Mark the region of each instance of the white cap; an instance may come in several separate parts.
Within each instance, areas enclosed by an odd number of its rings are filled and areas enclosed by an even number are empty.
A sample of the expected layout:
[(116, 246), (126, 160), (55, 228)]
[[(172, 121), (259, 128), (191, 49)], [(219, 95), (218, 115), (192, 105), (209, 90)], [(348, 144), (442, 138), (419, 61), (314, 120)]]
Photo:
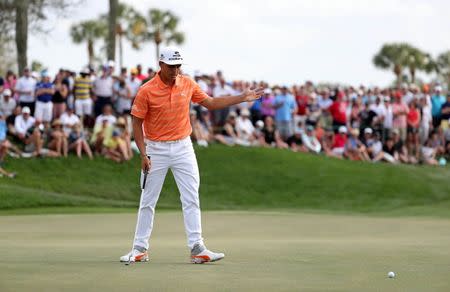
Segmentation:
[(160, 61), (166, 64), (171, 65), (179, 65), (183, 64), (183, 59), (179, 49), (174, 47), (166, 47), (161, 50), (159, 60)]
[(107, 66), (112, 67), (116, 66), (115, 65), (115, 62), (113, 60), (109, 60), (107, 63)]
[(247, 108), (243, 108), (240, 112), (240, 115), (243, 116), (248, 116), (246, 117), (250, 116), (250, 113), (248, 109)]
[(338, 133), (347, 133), (347, 128), (344, 126), (340, 126), (338, 131), (340, 132)]
[(442, 87), (440, 86), (436, 86), (435, 89), (435, 91), (437, 91), (441, 92), (442, 91)]
[(372, 134), (373, 132), (374, 131), (370, 128), (365, 128), (364, 131), (365, 134)]
[(272, 92), (273, 91), (269, 88), (265, 88), (267, 89), (264, 89), (264, 94), (271, 94)]
[(80, 74), (90, 74), (90, 72), (89, 68), (85, 67), (81, 69)]
[(262, 129), (264, 126), (264, 122), (262, 120), (258, 120), (256, 123), (256, 127), (259, 129)]
[(195, 70), (194, 73), (194, 77), (201, 77), (202, 75), (200, 71), (199, 70)]
[(11, 96), (12, 93), (10, 89), (4, 89), (3, 94), (3, 96)]
[(30, 108), (26, 106), (24, 108), (23, 106), (22, 113), (25, 114), (30, 114), (31, 112)]

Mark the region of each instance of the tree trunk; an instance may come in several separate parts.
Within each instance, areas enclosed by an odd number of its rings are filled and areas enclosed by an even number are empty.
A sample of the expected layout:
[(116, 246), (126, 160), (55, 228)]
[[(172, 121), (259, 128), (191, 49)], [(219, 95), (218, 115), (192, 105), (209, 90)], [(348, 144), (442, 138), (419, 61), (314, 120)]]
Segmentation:
[(119, 41), (119, 63), (120, 69), (123, 68), (123, 38), (122, 34), (120, 34), (118, 35)]
[(410, 68), (411, 82), (413, 85), (415, 82), (415, 68)]
[(108, 60), (115, 60), (115, 50), (116, 44), (115, 40), (116, 36), (116, 25), (117, 21), (118, 5), (118, 0), (109, 0), (110, 8), (109, 12), (108, 25), (108, 30), (109, 28), (108, 34), (107, 55)]
[(19, 74), (23, 72), (24, 68), (27, 67), (27, 48), (28, 26), (28, 12), (29, 0), (16, 0), (15, 2), (16, 8), (15, 6), (16, 12), (16, 31), (15, 38), (17, 50), (17, 59)]
[(92, 40), (88, 40), (88, 55), (89, 65), (92, 66), (93, 66), (94, 58), (94, 51), (93, 42)]
[(156, 43), (156, 68), (159, 68), (159, 64), (160, 52), (160, 43)]
[(401, 82), (402, 84), (401, 77), (402, 71), (403, 71), (401, 66), (397, 64), (395, 65), (394, 66), (394, 72), (397, 78), (396, 81), (397, 85), (397, 89), (400, 89), (401, 87)]

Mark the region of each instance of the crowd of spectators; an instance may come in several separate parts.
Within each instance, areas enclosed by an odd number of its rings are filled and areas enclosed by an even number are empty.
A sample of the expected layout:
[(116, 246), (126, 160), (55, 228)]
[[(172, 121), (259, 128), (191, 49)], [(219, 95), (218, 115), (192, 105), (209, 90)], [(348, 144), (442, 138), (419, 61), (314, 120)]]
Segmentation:
[[(210, 112), (201, 106), (192, 104), (190, 115), (193, 130), (192, 139), (200, 146), (206, 147), (213, 142), (229, 145), (271, 147), (324, 155), (341, 159), (394, 163), (425, 164), (435, 165), (444, 164), (450, 155), (450, 93), (446, 98), (440, 84), (418, 86), (414, 84), (403, 84), (401, 88), (335, 87), (317, 86), (310, 82), (292, 86), (270, 86), (265, 82), (227, 81), (219, 70), (214, 76), (195, 72), (194, 78), (202, 90), (214, 97), (238, 94), (247, 88), (263, 87), (266, 91), (260, 100)], [(141, 64), (131, 69), (121, 68), (119, 75), (115, 75), (114, 62), (110, 61), (97, 71), (87, 67), (78, 72), (62, 69), (53, 77), (46, 70), (36, 73), (26, 67), (19, 77), (9, 70), (4, 78), (0, 77), (0, 176), (14, 177), (15, 173), (6, 171), (3, 167), (3, 161), (8, 154), (13, 157), (67, 157), (71, 151), (81, 158), (85, 155), (91, 160), (96, 154), (118, 162), (130, 160), (137, 149), (132, 139), (131, 117), (130, 112), (133, 100), (140, 86), (156, 74), (150, 67), (144, 75)]]

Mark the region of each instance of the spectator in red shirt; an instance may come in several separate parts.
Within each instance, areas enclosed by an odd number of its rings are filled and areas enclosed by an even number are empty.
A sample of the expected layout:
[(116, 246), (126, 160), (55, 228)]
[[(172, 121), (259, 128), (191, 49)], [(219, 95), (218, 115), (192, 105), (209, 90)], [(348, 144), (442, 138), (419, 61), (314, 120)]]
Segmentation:
[(297, 115), (299, 120), (304, 121), (306, 120), (306, 117), (308, 113), (308, 107), (307, 109), (309, 98), (303, 86), (302, 85), (299, 89), (297, 94), (295, 98), (296, 98), (297, 108)]
[(335, 132), (337, 132), (340, 126), (346, 126), (347, 121), (346, 110), (347, 106), (345, 101), (343, 100), (344, 96), (343, 92), (338, 92), (336, 99), (330, 107), (329, 110), (331, 114), (333, 121), (333, 128)]
[(408, 135), (411, 134), (411, 138), (414, 143), (418, 143), (419, 139), (418, 135), (420, 124), (420, 112), (418, 108), (417, 109), (416, 101), (414, 100), (410, 102), (409, 107), (409, 111), (407, 115), (407, 131)]
[(347, 142), (347, 128), (344, 126), (340, 126), (338, 130), (338, 133), (334, 136), (333, 143), (331, 151), (331, 156), (339, 158), (343, 158), (343, 155), (345, 150), (345, 146)]

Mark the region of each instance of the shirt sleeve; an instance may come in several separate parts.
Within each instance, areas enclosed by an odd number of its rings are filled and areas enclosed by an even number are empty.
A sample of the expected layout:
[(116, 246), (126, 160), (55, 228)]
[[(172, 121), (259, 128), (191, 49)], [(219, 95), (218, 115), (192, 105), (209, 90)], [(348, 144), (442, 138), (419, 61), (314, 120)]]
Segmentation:
[(200, 87), (195, 81), (191, 80), (193, 87), (193, 91), (191, 100), (195, 103), (199, 104), (209, 97)]
[(133, 103), (132, 109), (131, 112), (132, 115), (138, 118), (144, 119), (149, 109), (148, 108), (147, 95), (145, 91), (141, 88), (138, 92)]

